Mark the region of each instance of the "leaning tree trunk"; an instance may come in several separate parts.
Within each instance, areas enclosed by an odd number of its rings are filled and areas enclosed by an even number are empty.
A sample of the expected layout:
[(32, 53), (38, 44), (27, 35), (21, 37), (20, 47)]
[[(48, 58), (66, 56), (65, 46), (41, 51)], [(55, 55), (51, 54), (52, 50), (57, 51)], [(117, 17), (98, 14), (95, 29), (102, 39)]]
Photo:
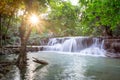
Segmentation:
[(26, 47), (24, 43), (22, 46), (21, 44), (20, 53), (20, 54), (18, 58), (17, 64), (19, 68), (21, 68), (25, 66), (26, 66), (26, 58), (27, 60), (26, 51)]
[(29, 13), (31, 13), (31, 9), (33, 0), (27, 0), (25, 1), (26, 7), (26, 9), (24, 13), (24, 14), (26, 17), (23, 17), (22, 23), (20, 29), (19, 28), (20, 32), (21, 43), (20, 54), (18, 58), (17, 63), (19, 68), (25, 67), (27, 58), (26, 54), (27, 56), (26, 51), (26, 47), (28, 39), (32, 29), (30, 24), (28, 29), (27, 27), (27, 31), (26, 29), (26, 25), (27, 25), (29, 24), (25, 23), (26, 21), (24, 20), (27, 20), (28, 16), (27, 15), (29, 14), (25, 15), (27, 14), (26, 13), (27, 10), (27, 13), (31, 14)]
[(22, 23), (19, 29), (20, 33), (21, 43), (20, 52), (17, 62), (18, 67), (21, 68), (25, 66), (26, 64), (26, 42), (24, 37), (25, 33), (25, 25), (23, 20)]
[(32, 29), (30, 24), (28, 31), (25, 30), (25, 26), (23, 22), (20, 28), (20, 32), (21, 42), (20, 53), (18, 59), (17, 64), (19, 68), (22, 68), (26, 66), (27, 62), (26, 63), (27, 57), (26, 50), (27, 42), (29, 38), (31, 31)]

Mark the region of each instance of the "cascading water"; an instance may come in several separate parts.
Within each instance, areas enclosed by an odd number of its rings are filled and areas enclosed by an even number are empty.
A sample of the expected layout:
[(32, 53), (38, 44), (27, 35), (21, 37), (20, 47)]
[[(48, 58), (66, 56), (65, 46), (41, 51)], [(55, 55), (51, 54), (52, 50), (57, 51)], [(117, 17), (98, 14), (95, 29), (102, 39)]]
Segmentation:
[(61, 44), (62, 48), (61, 47), (61, 51), (74, 52), (77, 50), (77, 44), (74, 38), (66, 40), (65, 40), (63, 44)]
[(86, 55), (101, 56), (106, 56), (104, 55), (105, 51), (103, 48), (104, 42), (104, 40), (100, 40), (99, 38), (83, 37), (68, 37), (66, 38), (54, 38), (50, 39), (46, 48), (45, 49), (45, 50), (50, 51), (58, 51), (67, 52), (71, 52), (78, 53), (82, 55)]

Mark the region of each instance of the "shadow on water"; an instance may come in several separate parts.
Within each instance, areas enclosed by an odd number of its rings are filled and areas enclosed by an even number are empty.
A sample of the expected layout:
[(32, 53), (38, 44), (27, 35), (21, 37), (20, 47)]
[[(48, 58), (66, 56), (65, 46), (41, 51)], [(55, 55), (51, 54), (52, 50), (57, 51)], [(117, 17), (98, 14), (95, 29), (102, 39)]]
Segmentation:
[[(29, 77), (31, 74), (37, 73), (37, 71), (38, 71), (43, 68), (43, 67), (46, 66), (47, 64), (44, 65), (36, 62), (35, 60), (33, 60), (34, 58), (30, 58), (28, 57), (28, 59), (27, 59), (27, 54), (26, 54), (26, 60), (24, 61), (25, 64), (21, 66), (18, 66), (19, 69), (20, 70), (20, 80), (33, 80), (34, 74), (31, 79), (30, 79), (30, 77)], [(30, 68), (30, 66), (31, 64), (37, 64), (38, 66), (35, 66), (36, 68), (34, 70)], [(37, 61), (40, 61), (37, 59)], [(36, 58), (35, 58), (36, 59)], [(30, 60), (29, 60), (30, 59)], [(29, 62), (30, 61), (30, 62)], [(30, 73), (31, 72), (31, 73)]]
[(39, 65), (39, 66), (35, 68), (36, 69), (32, 71), (35, 72), (41, 69), (45, 66), (47, 65)]

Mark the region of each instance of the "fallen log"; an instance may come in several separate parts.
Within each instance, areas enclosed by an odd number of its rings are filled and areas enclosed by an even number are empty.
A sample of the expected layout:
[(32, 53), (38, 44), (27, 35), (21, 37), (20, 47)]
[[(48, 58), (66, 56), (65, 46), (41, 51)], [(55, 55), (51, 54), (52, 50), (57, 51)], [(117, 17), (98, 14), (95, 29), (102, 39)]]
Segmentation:
[(44, 65), (48, 65), (48, 62), (47, 62), (43, 60), (38, 60), (38, 59), (33, 57), (34, 60), (33, 61), (40, 64)]

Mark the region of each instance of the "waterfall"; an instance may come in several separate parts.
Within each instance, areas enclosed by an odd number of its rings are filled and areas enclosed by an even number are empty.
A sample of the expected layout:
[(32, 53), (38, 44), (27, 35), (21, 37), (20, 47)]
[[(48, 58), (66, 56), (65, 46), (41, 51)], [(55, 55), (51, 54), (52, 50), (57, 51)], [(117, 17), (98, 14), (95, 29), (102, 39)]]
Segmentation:
[(62, 48), (61, 51), (74, 52), (76, 51), (77, 45), (77, 44), (74, 38), (66, 40), (65, 40), (63, 44), (61, 44)]
[(51, 38), (48, 43), (47, 48), (46, 46), (44, 50), (49, 51), (58, 51), (67, 52), (71, 52), (78, 53), (82, 55), (91, 55), (98, 56), (96, 55), (103, 56), (104, 56), (105, 51), (103, 47), (104, 47), (104, 40), (102, 40), (98, 38), (84, 37), (65, 37), (61, 38)]

